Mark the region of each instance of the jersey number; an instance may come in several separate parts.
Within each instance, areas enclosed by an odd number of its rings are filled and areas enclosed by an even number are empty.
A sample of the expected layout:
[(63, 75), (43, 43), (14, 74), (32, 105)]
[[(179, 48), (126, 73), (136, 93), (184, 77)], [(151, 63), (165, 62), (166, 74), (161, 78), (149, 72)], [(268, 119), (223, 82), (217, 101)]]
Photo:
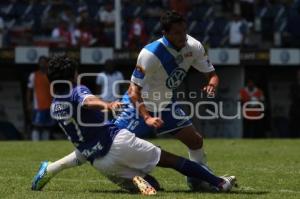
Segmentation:
[(84, 137), (83, 137), (80, 129), (77, 123), (74, 119), (75, 118), (72, 118), (68, 120), (63, 122), (65, 124), (63, 125), (59, 123), (60, 127), (62, 128), (64, 132), (68, 137), (69, 140), (71, 140), (71, 138), (68, 134), (67, 131), (66, 131), (64, 126), (71, 125), (73, 125), (75, 130), (76, 130), (76, 131), (78, 138), (79, 141), (82, 142), (84, 141)]
[(139, 125), (139, 121), (135, 120), (136, 121), (131, 121), (127, 128), (132, 131)]

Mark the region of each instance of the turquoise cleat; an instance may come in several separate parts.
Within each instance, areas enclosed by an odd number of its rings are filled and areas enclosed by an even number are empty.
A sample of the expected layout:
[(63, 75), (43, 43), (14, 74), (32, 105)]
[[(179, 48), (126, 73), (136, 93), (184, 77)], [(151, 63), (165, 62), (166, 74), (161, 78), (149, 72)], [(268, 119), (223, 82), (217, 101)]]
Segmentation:
[(35, 176), (33, 180), (31, 189), (35, 191), (41, 191), (42, 189), (49, 181), (53, 176), (53, 174), (47, 173), (47, 169), (48, 165), (52, 162), (46, 161), (45, 161), (41, 163), (38, 173)]

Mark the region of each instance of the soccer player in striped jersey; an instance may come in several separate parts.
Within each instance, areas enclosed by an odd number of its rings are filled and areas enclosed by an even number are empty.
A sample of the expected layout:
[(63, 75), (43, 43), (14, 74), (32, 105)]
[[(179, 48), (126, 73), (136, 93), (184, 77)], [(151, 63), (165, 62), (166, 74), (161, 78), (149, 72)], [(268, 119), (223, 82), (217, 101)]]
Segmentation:
[[(178, 102), (174, 97), (174, 92), (182, 82), (186, 76), (188, 70), (192, 67), (207, 75), (207, 85), (202, 89), (210, 95), (213, 95), (219, 83), (219, 79), (213, 66), (206, 55), (205, 50), (201, 43), (191, 36), (187, 34), (187, 27), (185, 19), (175, 11), (167, 11), (162, 16), (160, 21), (163, 34), (163, 37), (145, 46), (139, 54), (136, 66), (131, 78), (131, 84), (127, 92), (123, 97), (122, 102), (130, 105), (116, 119), (115, 124), (121, 128), (126, 128), (141, 137), (151, 133), (155, 128), (158, 135), (169, 133), (186, 145), (188, 149), (190, 160), (203, 164), (206, 164), (205, 156), (203, 148), (203, 136), (196, 130)], [(191, 183), (188, 184), (194, 189)]]

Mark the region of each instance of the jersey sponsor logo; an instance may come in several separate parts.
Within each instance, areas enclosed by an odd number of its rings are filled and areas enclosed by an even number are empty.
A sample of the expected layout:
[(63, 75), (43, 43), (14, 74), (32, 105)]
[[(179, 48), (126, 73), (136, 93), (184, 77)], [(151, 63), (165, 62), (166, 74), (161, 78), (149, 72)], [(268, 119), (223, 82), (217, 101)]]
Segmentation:
[(190, 57), (192, 57), (193, 53), (192, 55), (192, 52), (188, 52), (184, 54), (184, 56), (185, 58)]
[(186, 71), (182, 68), (177, 68), (175, 69), (174, 69), (166, 81), (166, 84), (167, 88), (172, 89), (176, 89), (182, 82), (186, 75)]
[(89, 149), (85, 149), (81, 152), (85, 157), (89, 157), (95, 154), (103, 149), (103, 147), (99, 141), (98, 143), (91, 148)]

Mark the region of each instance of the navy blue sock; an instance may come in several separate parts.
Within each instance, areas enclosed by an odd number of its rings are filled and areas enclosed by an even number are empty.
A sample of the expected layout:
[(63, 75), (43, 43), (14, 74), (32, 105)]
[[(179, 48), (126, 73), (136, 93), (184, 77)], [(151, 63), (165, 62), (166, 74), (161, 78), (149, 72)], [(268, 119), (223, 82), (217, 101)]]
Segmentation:
[(184, 158), (179, 158), (179, 159), (176, 165), (176, 170), (186, 176), (200, 179), (205, 181), (215, 186), (219, 186), (223, 181), (223, 179), (217, 176), (216, 176), (212, 173), (205, 167), (197, 163)]

